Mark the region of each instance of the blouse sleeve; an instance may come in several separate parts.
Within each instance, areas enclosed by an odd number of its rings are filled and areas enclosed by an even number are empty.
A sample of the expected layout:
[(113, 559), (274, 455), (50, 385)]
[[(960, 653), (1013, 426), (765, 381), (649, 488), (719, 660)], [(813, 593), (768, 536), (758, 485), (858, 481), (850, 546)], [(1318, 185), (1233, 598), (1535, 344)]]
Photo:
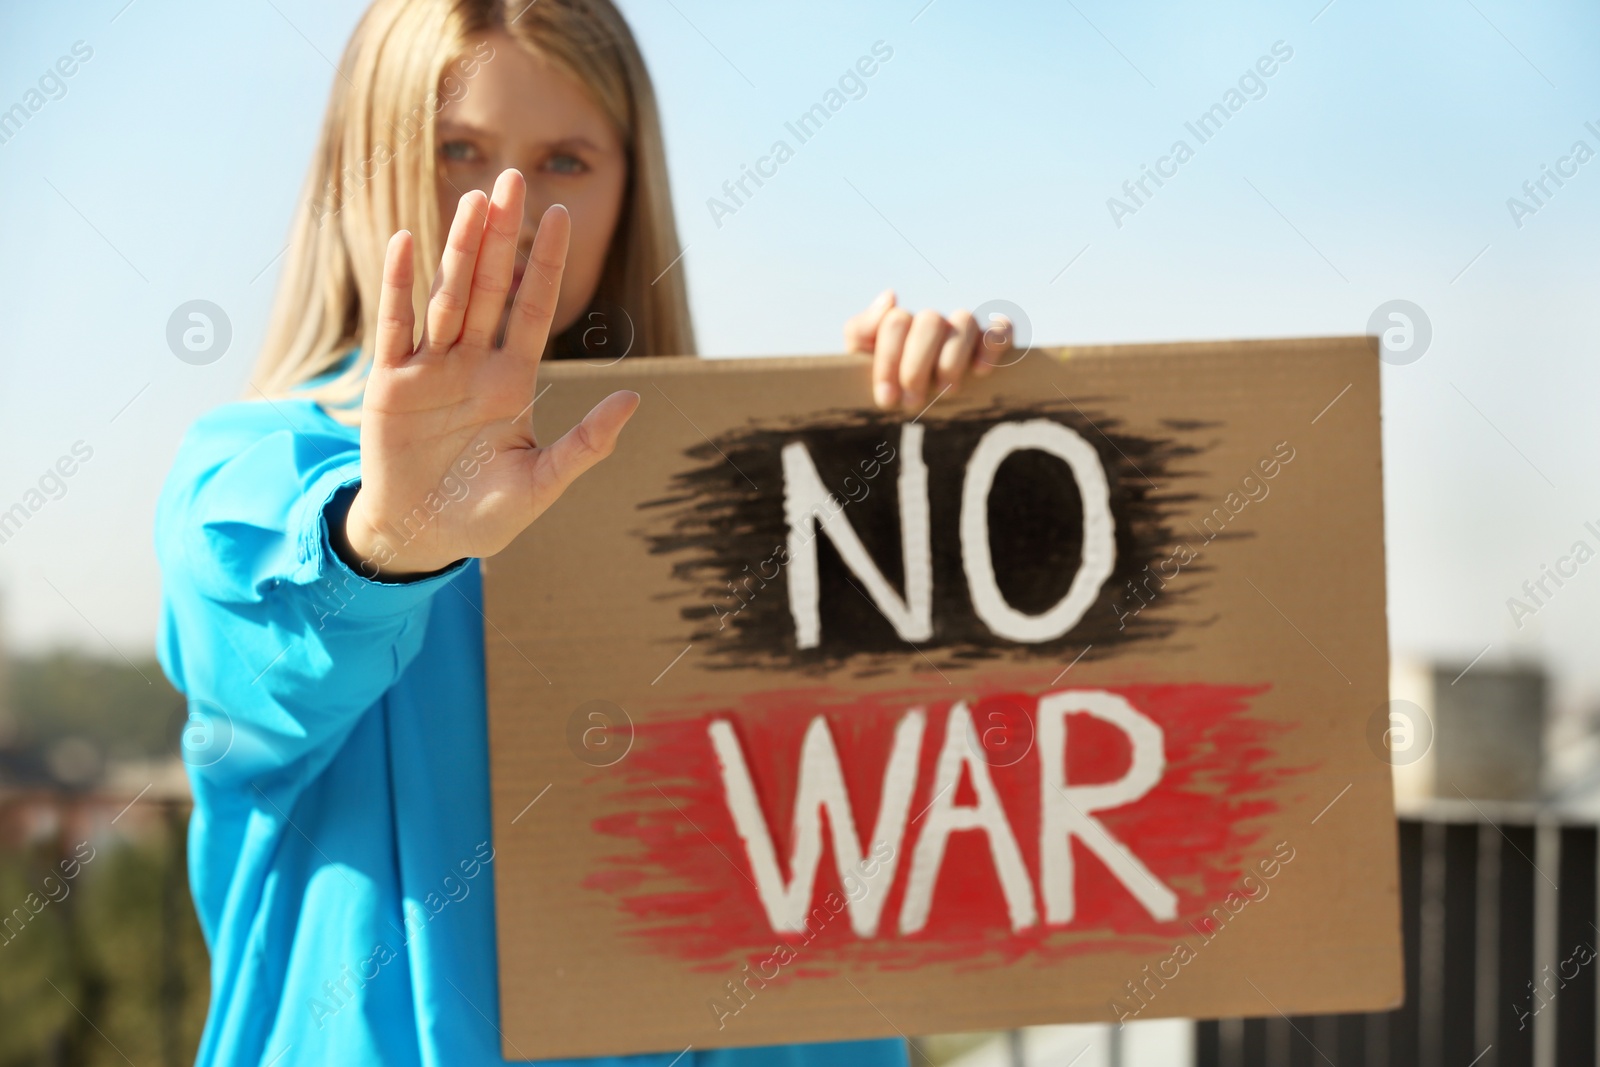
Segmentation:
[(296, 786), (320, 772), (362, 716), (377, 704), (420, 651), (433, 597), (451, 583), (466, 561), (436, 575), (405, 582), (375, 581), (352, 569), (330, 548), (329, 516), (338, 521), (360, 481), (359, 433), (334, 421), (308, 401), (232, 404), (202, 419), (186, 436), (158, 503), (155, 533), (163, 580), (163, 612), (158, 648), (164, 670), (190, 701), (182, 752), (193, 773), (217, 785)]

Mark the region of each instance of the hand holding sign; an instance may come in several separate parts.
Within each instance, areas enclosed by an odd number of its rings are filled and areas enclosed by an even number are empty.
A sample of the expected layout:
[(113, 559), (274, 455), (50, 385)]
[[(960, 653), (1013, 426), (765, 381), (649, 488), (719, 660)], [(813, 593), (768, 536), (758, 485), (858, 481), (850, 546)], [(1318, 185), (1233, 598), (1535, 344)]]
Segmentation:
[(985, 377), (1005, 361), (1005, 354), (1013, 345), (1012, 324), (1000, 315), (981, 323), (967, 310), (958, 310), (947, 318), (928, 308), (914, 314), (897, 305), (894, 290), (885, 290), (864, 310), (847, 321), (844, 328), (846, 352), (872, 355), (874, 402), (882, 409), (902, 408), (914, 412), (943, 391), (957, 386), (970, 370), (975, 377)]
[[(539, 447), (531, 430), (531, 411), (539, 365), (555, 311), (569, 241), (570, 218), (559, 204), (545, 212), (532, 247), (528, 271), (509, 314), (503, 347), (495, 347), (495, 334), (512, 284), (518, 224), (524, 209), (525, 183), (518, 171), (508, 170), (497, 180), (491, 200), (475, 189), (461, 198), (428, 305), (422, 339), (413, 346), (413, 243), (409, 232), (398, 232), (388, 244), (379, 303), (377, 343), (364, 401), (361, 446), (363, 482), (345, 518), (345, 541), (369, 576), (417, 574), (441, 569), (459, 558), (496, 554), (547, 509), (576, 478), (610, 453), (639, 400), (637, 393), (618, 391), (601, 400), (580, 423), (552, 445)], [(408, 521), (420, 508), (429, 518), (413, 527)], [(435, 508), (427, 502), (444, 497), (451, 506)]]

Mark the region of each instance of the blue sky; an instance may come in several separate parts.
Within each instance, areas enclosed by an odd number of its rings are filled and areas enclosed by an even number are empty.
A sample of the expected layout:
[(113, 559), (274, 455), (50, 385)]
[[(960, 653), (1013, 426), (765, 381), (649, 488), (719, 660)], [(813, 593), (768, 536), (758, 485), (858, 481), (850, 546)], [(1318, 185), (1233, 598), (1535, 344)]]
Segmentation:
[[(1589, 161), (1518, 228), (1505, 202), (1582, 139), (1600, 151), (1600, 10), (1573, 2), (1524, 5), (1502, 0), (1182, 4), (909, 2), (715, 5), (701, 0), (623, 0), (658, 85), (697, 332), (709, 355), (835, 352), (842, 320), (888, 284), (909, 304), (949, 309), (1003, 297), (1025, 309), (1037, 344), (1365, 333), (1371, 311), (1391, 298), (1415, 301), (1432, 320), (1433, 345), (1418, 363), (1384, 368), (1390, 627), (1396, 651), (1466, 660), (1542, 659), (1558, 672), (1566, 705), (1600, 703), (1600, 561), (1584, 569), (1518, 630), (1505, 602), (1600, 520), (1595, 478), (1600, 206), (1600, 159)], [(0, 412), (0, 508), (15, 501), (80, 440), (94, 455), (0, 552), (5, 639), (24, 649), (64, 642), (140, 655), (153, 642), (158, 584), (149, 533), (155, 495), (183, 428), (205, 409), (239, 396), (264, 325), (278, 263), (337, 57), (361, 6), (325, 0), (242, 0), (231, 5), (111, 0), (79, 5), (24, 5), (0, 15), (0, 110), (18, 101), (78, 41), (94, 53), (0, 150), (0, 287), (8, 313)], [(715, 219), (706, 202), (759, 156), (878, 41), (894, 52), (852, 100), (734, 215)], [(1119, 227), (1106, 204), (1179, 138), (1278, 41), (1294, 51), (1254, 98)], [(178, 362), (164, 342), (171, 311), (192, 298), (220, 304), (234, 328), (229, 353), (208, 367)]]

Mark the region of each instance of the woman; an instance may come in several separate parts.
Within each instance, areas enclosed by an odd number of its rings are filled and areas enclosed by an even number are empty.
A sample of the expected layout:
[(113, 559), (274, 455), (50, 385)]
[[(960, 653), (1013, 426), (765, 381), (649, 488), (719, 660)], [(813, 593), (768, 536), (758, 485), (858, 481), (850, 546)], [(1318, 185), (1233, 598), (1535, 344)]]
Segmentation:
[[(161, 662), (192, 708), (184, 745), (195, 796), (190, 842), (193, 895), (212, 953), (213, 996), (199, 1063), (499, 1064), (481, 594), (477, 559), (498, 552), (612, 447), (640, 398), (613, 393), (562, 439), (541, 447), (531, 437), (530, 410), (540, 358), (577, 352), (586, 311), (619, 306), (634, 321), (636, 355), (692, 353), (693, 341), (671, 215), (658, 119), (648, 77), (624, 21), (606, 0), (380, 0), (364, 16), (343, 56), (250, 399), (204, 416), (185, 439), (158, 506), (156, 537), (165, 582)], [(849, 347), (873, 353), (877, 401), (914, 410), (973, 366), (980, 340), (970, 315), (908, 314), (886, 293), (845, 327)], [(898, 1041), (683, 1053), (678, 1064), (904, 1064)], [(628, 1061), (669, 1065), (679, 1051)]]

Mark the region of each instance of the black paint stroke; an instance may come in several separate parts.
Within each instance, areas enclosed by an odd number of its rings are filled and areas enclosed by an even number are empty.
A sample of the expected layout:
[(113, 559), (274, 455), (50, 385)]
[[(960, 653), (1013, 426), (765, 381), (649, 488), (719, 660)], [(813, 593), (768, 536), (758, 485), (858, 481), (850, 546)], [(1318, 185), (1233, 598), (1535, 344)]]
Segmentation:
[[(880, 672), (884, 657), (920, 653), (931, 664), (947, 669), (1003, 656), (1069, 658), (1090, 645), (1095, 659), (1133, 641), (1167, 639), (1177, 625), (1163, 609), (1186, 600), (1183, 578), (1206, 568), (1192, 563), (1141, 612), (1120, 617), (1141, 604), (1128, 583), (1158, 589), (1149, 572), (1182, 538), (1169, 524), (1197, 496), (1174, 490), (1174, 483), (1199, 473), (1179, 466), (1207, 448), (1192, 440), (1214, 423), (1165, 421), (1170, 438), (1127, 433), (1111, 415), (1086, 413), (1087, 400), (1001, 406), (923, 423), (933, 552), (933, 637), (912, 646), (901, 639), (845, 565), (826, 535), (817, 534), (822, 638), (816, 649), (797, 648), (780, 549), (786, 546), (781, 449), (794, 440), (804, 441), (825, 484), (845, 506), (845, 515), (894, 589), (904, 594), (898, 499), (901, 418), (855, 410), (731, 431), (686, 452), (697, 465), (673, 476), (672, 495), (639, 505), (658, 519), (644, 535), (652, 553), (668, 556), (691, 601), (679, 609), (710, 667), (834, 668), (847, 661), (863, 675)], [(1021, 644), (993, 635), (971, 609), (958, 535), (960, 496), (967, 461), (983, 432), (998, 423), (1043, 417), (1071, 427), (1095, 448), (1108, 477), (1117, 560), (1096, 601), (1073, 629), (1050, 643)], [(1009, 602), (1021, 612), (1039, 614), (1065, 594), (1081, 556), (1081, 500), (1066, 463), (1040, 451), (1014, 452), (998, 469), (990, 499), (990, 536), (997, 581)]]

